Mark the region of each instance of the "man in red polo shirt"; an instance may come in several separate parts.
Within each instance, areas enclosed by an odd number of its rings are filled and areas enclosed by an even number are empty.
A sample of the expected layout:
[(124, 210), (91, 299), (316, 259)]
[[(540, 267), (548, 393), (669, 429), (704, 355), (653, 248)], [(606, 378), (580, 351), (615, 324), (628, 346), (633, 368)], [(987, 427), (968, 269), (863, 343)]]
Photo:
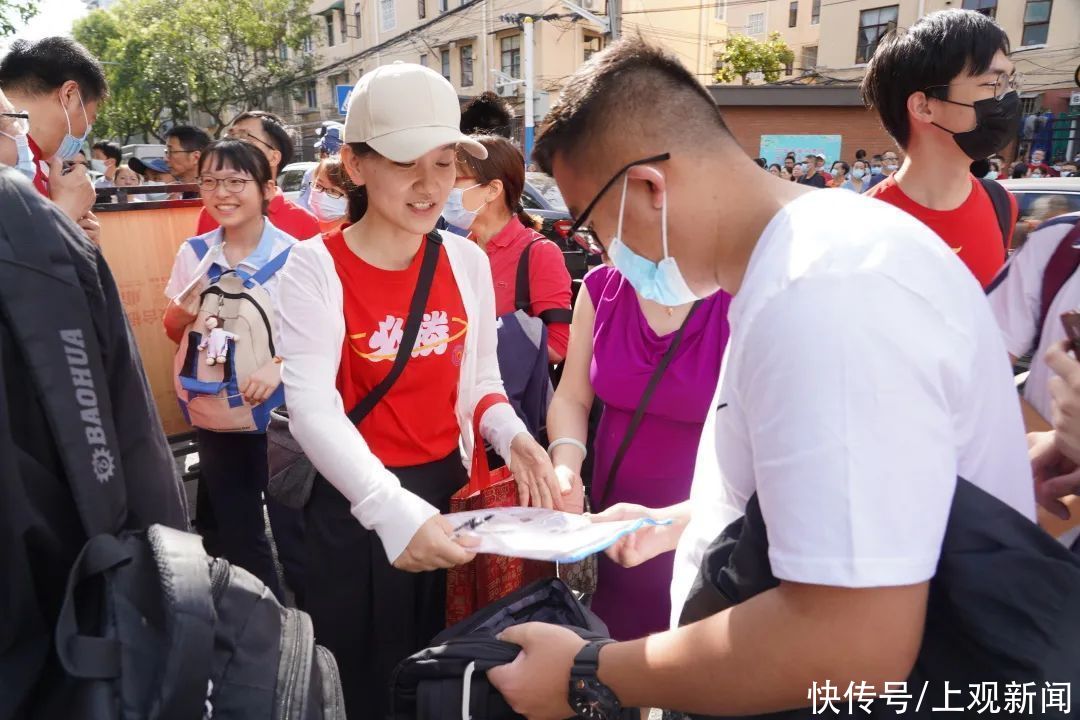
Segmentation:
[(29, 115), (29, 144), (35, 167), (34, 185), (42, 195), (50, 198), (96, 242), (101, 229), (90, 209), (95, 199), (93, 186), (83, 165), (74, 165), (64, 168), (64, 161), (72, 159), (83, 150), (100, 102), (107, 94), (107, 83), (101, 65), (83, 46), (69, 38), (51, 37), (36, 41), (16, 40), (0, 62), (0, 84), (13, 108)]
[(981, 160), (1002, 149), (1016, 137), (1020, 122), (1020, 105), (1013, 62), (1008, 59), (1009, 41), (1003, 30), (989, 18), (975, 11), (945, 10), (923, 17), (906, 32), (888, 35), (877, 48), (861, 86), (866, 103), (877, 110), (884, 126), (907, 155), (898, 172), (872, 187), (866, 194), (896, 206), (921, 220), (944, 240), (986, 288), (1004, 263), (1017, 213), (1016, 200), (1006, 192), (1000, 192), (1001, 204), (1008, 203), (1008, 237), (1003, 237), (992, 195), (969, 171), (972, 160)]
[[(277, 178), (283, 164), (292, 158), (294, 150), (292, 140), (282, 120), (271, 113), (260, 111), (250, 111), (239, 114), (232, 122), (226, 132), (227, 137), (249, 143), (264, 153), (270, 165), (273, 177)], [(273, 225), (298, 240), (305, 240), (319, 235), (321, 230), (319, 222), (314, 215), (287, 199), (278, 187), (277, 193), (270, 203), (267, 212), (267, 217)], [(201, 235), (215, 229), (218, 225), (204, 208), (200, 214), (196, 234)]]

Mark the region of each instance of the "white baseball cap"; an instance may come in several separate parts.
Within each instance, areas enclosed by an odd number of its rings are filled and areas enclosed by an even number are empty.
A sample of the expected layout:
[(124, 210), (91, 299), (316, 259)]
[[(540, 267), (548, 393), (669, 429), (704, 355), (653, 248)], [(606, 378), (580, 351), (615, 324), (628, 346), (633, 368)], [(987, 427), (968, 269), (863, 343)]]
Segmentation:
[(451, 83), (433, 70), (420, 65), (398, 61), (378, 68), (362, 76), (352, 92), (345, 123), (344, 142), (349, 143), (366, 143), (383, 156), (395, 162), (411, 162), (434, 149), (451, 144), (458, 144), (472, 156), (482, 159), (487, 157), (486, 147), (460, 132), (460, 109), (458, 97)]

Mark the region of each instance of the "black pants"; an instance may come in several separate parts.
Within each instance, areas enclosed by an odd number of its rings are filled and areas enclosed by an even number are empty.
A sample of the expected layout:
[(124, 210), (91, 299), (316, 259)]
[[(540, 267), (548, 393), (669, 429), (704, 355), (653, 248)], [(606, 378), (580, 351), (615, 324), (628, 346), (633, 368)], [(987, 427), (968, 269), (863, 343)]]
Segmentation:
[[(273, 561), (271, 547), (266, 535), (263, 511), (263, 495), (268, 482), (267, 438), (263, 433), (221, 433), (198, 429), (200, 484), (205, 487), (215, 526), (214, 552), (255, 575), (284, 603), (284, 595)], [(272, 530), (287, 581), (297, 595), (297, 604), (302, 606), (306, 581), (304, 576), (306, 561), (302, 512), (281, 506), (267, 497), (266, 503)]]
[[(304, 510), (309, 553), (307, 609), (313, 620), (317, 641), (333, 652), (339, 666), (349, 720), (384, 720), (388, 711), (391, 675), (399, 662), (424, 647), (445, 627), (446, 572), (407, 573), (393, 568), (376, 533), (363, 528), (350, 511), (349, 502), (321, 476), (316, 479), (310, 502)], [(468, 481), (457, 451), (444, 460), (416, 467), (391, 469), (405, 487), (444, 512), (448, 511), (450, 497)]]

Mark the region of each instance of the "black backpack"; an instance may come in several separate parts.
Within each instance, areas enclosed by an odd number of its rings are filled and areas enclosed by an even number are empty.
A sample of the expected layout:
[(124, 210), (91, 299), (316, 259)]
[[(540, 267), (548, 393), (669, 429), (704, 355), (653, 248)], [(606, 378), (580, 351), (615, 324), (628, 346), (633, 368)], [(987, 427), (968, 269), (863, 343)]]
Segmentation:
[[(558, 579), (545, 579), (534, 583), (502, 599), (436, 636), (429, 647), (404, 660), (394, 672), (389, 720), (459, 720), (464, 717), (479, 720), (508, 720), (520, 718), (487, 679), (486, 672), (492, 668), (512, 662), (520, 651), (520, 646), (495, 639), (497, 635), (508, 627), (529, 622), (542, 622), (564, 626), (587, 640), (610, 638), (608, 630), (601, 620), (578, 601), (566, 585)], [(640, 710), (624, 708), (619, 720), (640, 720)]]
[[(71, 567), (55, 630), (55, 677), (38, 688), (33, 717), (77, 718), (81, 720), (234, 718), (326, 720), (346, 717), (336, 665), (330, 653), (315, 646), (310, 618), (302, 612), (281, 607), (270, 592), (249, 573), (206, 555), (199, 537), (158, 523), (138, 531), (128, 507), (143, 502), (127, 489), (173, 482), (173, 477), (124, 478), (127, 470), (148, 468), (124, 463), (132, 438), (117, 433), (110, 390), (121, 379), (99, 332), (106, 320), (92, 312), (86, 287), (98, 281), (107, 297), (118, 299), (107, 270), (87, 284), (87, 258), (97, 255), (93, 247), (70, 245), (72, 225), (25, 193), (24, 183), (0, 172), (3, 205), (0, 222), (0, 336), (25, 362), (2, 366), (4, 387), (16, 383), (31, 388), (47, 424), (34, 437), (49, 435), (60, 481), (70, 495), (88, 540)], [(4, 489), (42, 486), (44, 479), (17, 440), (18, 409), (0, 401), (0, 465)]]

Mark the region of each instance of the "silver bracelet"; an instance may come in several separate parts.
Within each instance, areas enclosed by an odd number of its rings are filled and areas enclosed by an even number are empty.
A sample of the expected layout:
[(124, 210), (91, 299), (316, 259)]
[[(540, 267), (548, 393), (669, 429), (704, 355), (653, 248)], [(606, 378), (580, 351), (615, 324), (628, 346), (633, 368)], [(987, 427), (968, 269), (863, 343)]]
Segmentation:
[(548, 452), (549, 456), (553, 453), (554, 449), (562, 445), (570, 445), (580, 449), (585, 457), (587, 457), (588, 451), (586, 445), (580, 441), (574, 438), (565, 437), (563, 438), (559, 438), (551, 442), (548, 448)]

